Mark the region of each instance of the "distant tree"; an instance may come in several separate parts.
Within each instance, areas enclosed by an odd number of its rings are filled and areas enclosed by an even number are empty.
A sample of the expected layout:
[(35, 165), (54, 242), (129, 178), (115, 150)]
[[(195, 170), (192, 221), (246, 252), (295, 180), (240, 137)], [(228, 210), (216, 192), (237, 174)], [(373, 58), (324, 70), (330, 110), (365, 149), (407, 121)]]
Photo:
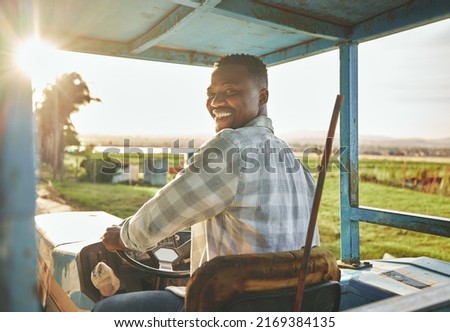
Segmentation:
[(91, 96), (87, 85), (78, 73), (74, 72), (61, 75), (54, 84), (46, 87), (43, 92), (44, 101), (36, 106), (36, 117), (38, 137), (38, 147), (41, 162), (50, 165), (53, 171), (53, 179), (58, 176), (62, 177), (64, 173), (64, 151), (66, 146), (71, 145), (79, 145), (78, 134), (71, 120), (71, 115), (75, 112), (79, 111), (80, 106), (88, 104), (93, 101), (101, 102), (100, 99)]

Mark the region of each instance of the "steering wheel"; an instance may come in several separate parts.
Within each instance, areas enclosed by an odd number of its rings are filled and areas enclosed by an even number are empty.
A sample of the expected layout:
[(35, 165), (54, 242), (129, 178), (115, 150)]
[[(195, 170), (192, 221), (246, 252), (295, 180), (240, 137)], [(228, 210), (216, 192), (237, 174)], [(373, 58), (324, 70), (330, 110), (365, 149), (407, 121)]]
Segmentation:
[(171, 278), (182, 278), (190, 276), (190, 270), (176, 270), (177, 266), (183, 263), (186, 259), (190, 257), (190, 245), (191, 241), (190, 239), (177, 247), (168, 245), (167, 242), (162, 242), (147, 252), (153, 262), (157, 262), (158, 268), (153, 267), (137, 260), (130, 255), (130, 251), (124, 251), (118, 250), (117, 254), (129, 264), (133, 267), (142, 271), (144, 271), (157, 276)]

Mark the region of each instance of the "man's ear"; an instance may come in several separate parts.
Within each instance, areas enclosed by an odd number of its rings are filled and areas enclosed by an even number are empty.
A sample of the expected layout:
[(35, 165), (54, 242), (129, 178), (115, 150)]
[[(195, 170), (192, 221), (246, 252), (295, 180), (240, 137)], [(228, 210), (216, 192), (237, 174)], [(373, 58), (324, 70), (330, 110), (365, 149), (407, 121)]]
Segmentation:
[(259, 106), (261, 106), (267, 103), (268, 102), (269, 92), (267, 88), (262, 88), (259, 93)]

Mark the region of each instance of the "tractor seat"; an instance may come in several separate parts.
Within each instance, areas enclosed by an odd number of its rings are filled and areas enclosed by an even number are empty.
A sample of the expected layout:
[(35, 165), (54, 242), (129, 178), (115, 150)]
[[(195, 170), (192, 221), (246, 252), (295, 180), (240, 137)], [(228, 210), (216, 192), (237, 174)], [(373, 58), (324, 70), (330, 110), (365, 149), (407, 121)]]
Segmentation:
[[(218, 256), (207, 262), (194, 272), (186, 285), (185, 310), (193, 312), (204, 311), (212, 312), (229, 311), (274, 312), (286, 312), (294, 310), (303, 251), (299, 250), (271, 253), (249, 254)], [(312, 247), (309, 260), (302, 303), (302, 311), (315, 312), (338, 311), (341, 292), (339, 283), (341, 274), (334, 256), (329, 250), (319, 247)]]

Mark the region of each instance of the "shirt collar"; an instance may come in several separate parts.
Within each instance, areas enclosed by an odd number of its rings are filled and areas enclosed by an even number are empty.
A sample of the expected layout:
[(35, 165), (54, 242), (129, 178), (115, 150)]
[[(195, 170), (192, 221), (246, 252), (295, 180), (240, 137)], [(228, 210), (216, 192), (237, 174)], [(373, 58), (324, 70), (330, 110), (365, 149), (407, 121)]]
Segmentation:
[(261, 115), (256, 117), (247, 123), (244, 127), (264, 127), (268, 129), (273, 133), (274, 133), (274, 131), (271, 119), (266, 116)]

